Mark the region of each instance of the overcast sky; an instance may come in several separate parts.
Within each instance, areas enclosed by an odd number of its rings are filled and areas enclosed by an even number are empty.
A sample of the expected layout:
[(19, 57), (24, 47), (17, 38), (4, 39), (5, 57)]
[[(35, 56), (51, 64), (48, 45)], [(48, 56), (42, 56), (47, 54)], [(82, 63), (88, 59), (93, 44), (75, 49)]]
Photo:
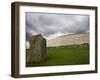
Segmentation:
[(87, 15), (80, 15), (66, 14), (67, 15), (61, 14), (54, 14), (38, 13), (28, 13), (27, 11), (26, 16), (26, 49), (29, 45), (29, 43), (28, 42), (32, 35), (42, 34), (45, 38), (49, 40), (55, 38), (59, 36), (71, 34), (75, 34), (80, 33), (89, 32), (89, 16)]

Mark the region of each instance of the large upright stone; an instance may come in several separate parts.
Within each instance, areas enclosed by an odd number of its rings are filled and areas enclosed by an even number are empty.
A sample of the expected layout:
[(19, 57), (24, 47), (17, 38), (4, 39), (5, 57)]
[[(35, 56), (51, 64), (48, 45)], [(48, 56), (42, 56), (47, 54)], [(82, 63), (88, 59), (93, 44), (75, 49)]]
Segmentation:
[(29, 53), (27, 57), (27, 62), (44, 62), (46, 58), (46, 40), (47, 39), (43, 38), (41, 34), (37, 34), (39, 35), (32, 36), (31, 40), (30, 41), (30, 48)]

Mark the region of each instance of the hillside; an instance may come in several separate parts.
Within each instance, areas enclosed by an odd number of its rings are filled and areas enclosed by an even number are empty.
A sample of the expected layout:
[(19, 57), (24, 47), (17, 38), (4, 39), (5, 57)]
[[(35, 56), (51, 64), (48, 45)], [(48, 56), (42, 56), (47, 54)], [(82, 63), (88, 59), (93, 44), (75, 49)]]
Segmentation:
[(55, 39), (47, 40), (47, 47), (56, 47), (60, 46), (73, 45), (78, 45), (86, 43), (89, 43), (89, 33), (84, 33), (82, 34), (74, 34), (61, 36)]

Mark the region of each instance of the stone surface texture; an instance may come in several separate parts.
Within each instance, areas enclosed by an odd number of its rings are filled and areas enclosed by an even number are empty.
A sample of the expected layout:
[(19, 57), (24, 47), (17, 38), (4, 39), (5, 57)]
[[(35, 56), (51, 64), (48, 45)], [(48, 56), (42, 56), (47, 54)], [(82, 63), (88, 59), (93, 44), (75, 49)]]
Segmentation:
[(46, 39), (44, 38), (43, 37), (41, 34), (36, 35), (32, 36), (31, 40), (29, 41), (30, 43), (30, 47), (27, 57), (27, 62), (44, 62), (46, 58)]

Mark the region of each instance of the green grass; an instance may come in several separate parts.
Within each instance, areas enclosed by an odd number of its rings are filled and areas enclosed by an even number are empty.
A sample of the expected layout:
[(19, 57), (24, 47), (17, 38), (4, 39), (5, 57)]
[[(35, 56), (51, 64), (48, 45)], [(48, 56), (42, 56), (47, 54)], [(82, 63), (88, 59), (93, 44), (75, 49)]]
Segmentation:
[(78, 46), (73, 46), (59, 47), (56, 48), (56, 47), (47, 48), (47, 57), (45, 62), (43, 63), (27, 63), (26, 65), (27, 67), (42, 66), (50, 66), (65, 65), (72, 65), (85, 64), (89, 64), (89, 47), (86, 45), (82, 45)]

